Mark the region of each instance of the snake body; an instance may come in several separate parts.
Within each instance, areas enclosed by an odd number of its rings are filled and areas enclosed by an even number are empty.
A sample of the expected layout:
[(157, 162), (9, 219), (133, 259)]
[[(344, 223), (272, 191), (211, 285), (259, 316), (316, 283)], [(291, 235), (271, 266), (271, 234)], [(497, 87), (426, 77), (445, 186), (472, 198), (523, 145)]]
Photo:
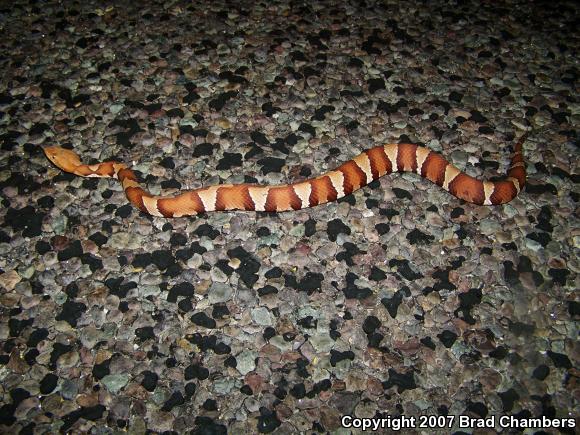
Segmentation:
[(124, 163), (108, 161), (90, 165), (83, 164), (77, 154), (70, 150), (57, 146), (47, 146), (43, 148), (48, 159), (62, 170), (83, 177), (94, 177), (117, 178), (121, 183), (128, 200), (141, 211), (155, 216), (170, 217), (188, 216), (211, 211), (238, 210), (279, 212), (302, 209), (334, 201), (348, 195), (383, 176), (395, 172), (414, 172), (436, 184), (458, 198), (480, 205), (496, 205), (509, 202), (518, 195), (526, 181), (526, 170), (522, 152), (522, 145), (526, 137), (525, 133), (516, 144), (509, 168), (505, 177), (497, 181), (490, 181), (477, 179), (461, 171), (436, 152), (425, 147), (406, 143), (381, 145), (367, 150), (336, 168), (317, 177), (295, 183), (271, 186), (254, 184), (223, 184), (182, 191), (174, 196), (156, 196), (141, 187), (135, 173)]

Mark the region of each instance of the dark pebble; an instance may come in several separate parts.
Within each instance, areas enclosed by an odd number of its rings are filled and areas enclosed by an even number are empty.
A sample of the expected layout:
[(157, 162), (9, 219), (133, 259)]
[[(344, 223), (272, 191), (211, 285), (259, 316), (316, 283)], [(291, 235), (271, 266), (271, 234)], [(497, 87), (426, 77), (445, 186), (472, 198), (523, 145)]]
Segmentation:
[(407, 390), (411, 390), (417, 388), (413, 373), (411, 371), (407, 374), (396, 372), (394, 369), (388, 368), (389, 379), (382, 382), (383, 388), (386, 390), (393, 386), (397, 386), (397, 391), (399, 394)]
[(39, 387), (40, 393), (44, 395), (48, 395), (49, 394), (56, 388), (58, 381), (58, 376), (52, 373), (47, 373), (41, 381)]
[(434, 240), (434, 236), (426, 234), (417, 229), (415, 229), (408, 233), (406, 237), (410, 244), (415, 245), (415, 244), (420, 245), (426, 245), (430, 243)]
[(182, 393), (179, 391), (177, 391), (172, 393), (172, 394), (166, 402), (162, 405), (161, 410), (165, 412), (167, 412), (171, 411), (174, 407), (179, 406), (185, 403), (185, 400)]
[(570, 369), (572, 368), (572, 364), (570, 360), (567, 355), (555, 352), (548, 350), (547, 353), (548, 357), (551, 359), (557, 369), (558, 368)]
[(329, 352), (331, 353), (330, 358), (330, 362), (332, 367), (335, 367), (338, 362), (345, 360), (349, 360), (353, 361), (355, 356), (353, 351), (347, 351), (341, 352), (333, 349)]
[(141, 374), (143, 377), (141, 384), (147, 391), (152, 392), (155, 390), (159, 378), (157, 374), (154, 372), (148, 370), (144, 370)]
[(380, 321), (377, 317), (373, 316), (368, 316), (363, 323), (362, 328), (365, 333), (368, 334), (375, 332), (375, 330), (381, 326), (381, 322)]
[(398, 272), (407, 280), (411, 281), (424, 277), (421, 273), (416, 272), (412, 270), (408, 260), (406, 259), (398, 260), (400, 259), (391, 259), (389, 262), (389, 267), (396, 267)]
[(337, 236), (341, 233), (349, 235), (351, 234), (351, 230), (349, 226), (345, 225), (340, 219), (334, 219), (329, 221), (327, 225), (327, 231), (329, 239), (333, 242), (337, 240)]
[(519, 400), (520, 397), (514, 389), (511, 388), (504, 392), (499, 392), (498, 395), (502, 402), (503, 412), (511, 412), (514, 407), (515, 402)]
[(443, 332), (437, 335), (437, 336), (446, 348), (448, 348), (452, 347), (458, 336), (453, 332), (448, 330), (444, 330)]
[(284, 159), (272, 157), (265, 157), (256, 161), (261, 167), (261, 171), (264, 176), (270, 173), (280, 173), (286, 162)]
[(546, 379), (550, 372), (550, 370), (548, 366), (544, 364), (542, 364), (537, 367), (533, 370), (532, 376), (536, 379), (542, 381)]
[(157, 337), (152, 326), (145, 326), (147, 327), (143, 327), (137, 328), (135, 330), (135, 336), (141, 341), (145, 341), (149, 339)]
[(192, 364), (185, 369), (184, 375), (186, 380), (194, 379), (203, 380), (209, 378), (209, 370), (206, 368), (197, 364)]
[(191, 321), (197, 325), (200, 326), (210, 329), (214, 329), (216, 327), (216, 323), (215, 320), (209, 317), (203, 312), (198, 312), (191, 316)]
[(232, 153), (224, 152), (223, 157), (219, 161), (216, 167), (217, 170), (227, 170), (236, 167), (242, 166), (242, 154), (238, 153)]
[(387, 277), (387, 273), (377, 267), (373, 265), (371, 268), (371, 273), (370, 271), (369, 279), (375, 281), (379, 281), (383, 280)]
[(389, 313), (392, 318), (396, 318), (399, 305), (400, 305), (403, 299), (403, 293), (399, 290), (390, 298), (385, 297), (381, 299), (381, 302), (385, 307)]
[(63, 320), (70, 324), (72, 327), (76, 327), (78, 319), (82, 316), (82, 314), (86, 311), (87, 307), (84, 303), (67, 300), (61, 307), (61, 311), (56, 317), (57, 321)]
[(260, 416), (258, 416), (257, 429), (259, 433), (270, 433), (274, 431), (278, 427), (281, 425), (281, 421), (277, 417), (276, 413), (269, 410), (267, 408), (261, 407), (260, 410)]

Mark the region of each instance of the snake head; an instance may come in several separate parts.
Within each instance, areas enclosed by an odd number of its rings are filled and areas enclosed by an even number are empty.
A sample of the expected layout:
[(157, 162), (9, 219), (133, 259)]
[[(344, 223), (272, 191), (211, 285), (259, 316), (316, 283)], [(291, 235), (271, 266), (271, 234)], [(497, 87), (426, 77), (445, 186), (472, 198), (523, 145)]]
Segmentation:
[(58, 146), (45, 146), (43, 150), (47, 158), (56, 166), (66, 172), (74, 172), (77, 167), (81, 165), (80, 159), (78, 155), (72, 151)]

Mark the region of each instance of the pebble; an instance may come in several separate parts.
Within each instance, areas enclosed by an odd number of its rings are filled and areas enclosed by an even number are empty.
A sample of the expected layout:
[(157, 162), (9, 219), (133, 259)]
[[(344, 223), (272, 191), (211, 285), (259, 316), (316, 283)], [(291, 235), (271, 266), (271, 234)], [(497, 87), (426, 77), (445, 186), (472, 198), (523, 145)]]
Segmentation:
[(107, 390), (114, 394), (118, 393), (122, 388), (126, 386), (129, 381), (129, 374), (110, 374), (103, 377), (101, 381)]
[(256, 365), (255, 364), (255, 360), (257, 356), (257, 352), (251, 351), (244, 351), (239, 354), (236, 357), (237, 364), (236, 368), (243, 376), (255, 369)]
[[(231, 393), (235, 386), (236, 380), (230, 377), (225, 377), (216, 380), (213, 384), (213, 389), (216, 394), (225, 395), (231, 394)], [(239, 372), (243, 374), (245, 373)]]
[(325, 353), (330, 351), (334, 345), (334, 342), (327, 332), (320, 331), (316, 331), (316, 333), (309, 338), (309, 341), (312, 345), (317, 353)]
[(251, 310), (251, 317), (254, 322), (259, 325), (266, 326), (271, 326), (273, 323), (272, 315), (268, 309), (264, 307), (258, 307)]
[(233, 293), (233, 289), (230, 285), (219, 283), (221, 282), (216, 282), (210, 285), (208, 292), (208, 296), (210, 304), (213, 304), (225, 302), (231, 299)]
[(222, 270), (218, 268), (215, 268), (211, 270), (210, 275), (212, 280), (218, 283), (223, 283), (227, 281), (228, 277)]
[(75, 380), (69, 379), (65, 379), (60, 387), (60, 391), (62, 395), (65, 400), (73, 400), (77, 397), (79, 389), (79, 383)]
[(10, 291), (14, 289), (16, 285), (22, 280), (21, 276), (14, 270), (10, 270), (0, 275), (0, 286), (6, 291)]

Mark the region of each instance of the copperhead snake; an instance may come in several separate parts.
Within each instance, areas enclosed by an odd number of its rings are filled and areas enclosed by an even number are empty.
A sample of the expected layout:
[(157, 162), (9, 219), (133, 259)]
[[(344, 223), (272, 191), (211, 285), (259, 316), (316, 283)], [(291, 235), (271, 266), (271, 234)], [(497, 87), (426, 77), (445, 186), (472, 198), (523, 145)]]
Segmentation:
[(496, 205), (509, 202), (518, 195), (526, 182), (526, 170), (522, 152), (522, 145), (526, 138), (526, 132), (515, 145), (510, 167), (505, 177), (498, 181), (479, 180), (461, 171), (436, 152), (425, 147), (406, 143), (381, 145), (367, 150), (336, 168), (317, 177), (291, 184), (268, 186), (253, 184), (221, 184), (184, 191), (174, 196), (157, 196), (151, 194), (140, 186), (135, 173), (124, 163), (108, 161), (91, 165), (83, 164), (77, 154), (70, 150), (57, 146), (42, 147), (49, 160), (61, 170), (83, 177), (117, 178), (121, 183), (128, 200), (138, 209), (151, 215), (169, 218), (194, 215), (205, 212), (229, 210), (240, 210), (278, 212), (302, 209), (334, 201), (348, 195), (387, 174), (394, 172), (414, 172), (431, 181), (458, 198), (480, 205)]

